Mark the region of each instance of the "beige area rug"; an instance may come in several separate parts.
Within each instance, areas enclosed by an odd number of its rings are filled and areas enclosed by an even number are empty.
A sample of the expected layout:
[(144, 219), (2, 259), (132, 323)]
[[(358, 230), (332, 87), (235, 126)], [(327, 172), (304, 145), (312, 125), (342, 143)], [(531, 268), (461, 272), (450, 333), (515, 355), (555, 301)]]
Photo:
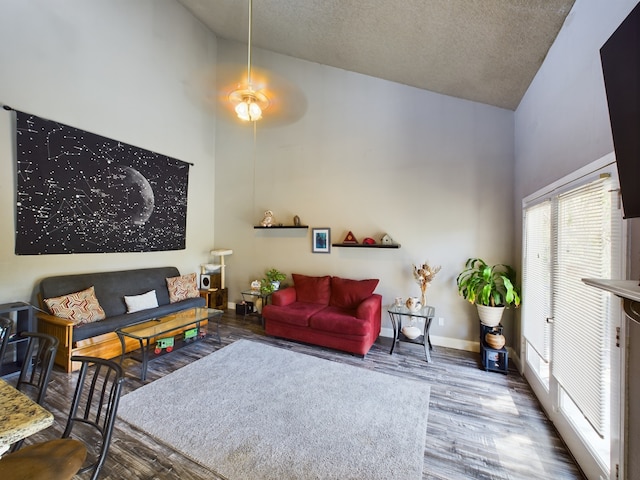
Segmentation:
[(120, 418), (211, 470), (232, 480), (282, 479), (395, 479), (422, 479), (430, 387), (423, 383), (334, 362), (246, 340), (240, 340), (121, 398), (118, 414)]

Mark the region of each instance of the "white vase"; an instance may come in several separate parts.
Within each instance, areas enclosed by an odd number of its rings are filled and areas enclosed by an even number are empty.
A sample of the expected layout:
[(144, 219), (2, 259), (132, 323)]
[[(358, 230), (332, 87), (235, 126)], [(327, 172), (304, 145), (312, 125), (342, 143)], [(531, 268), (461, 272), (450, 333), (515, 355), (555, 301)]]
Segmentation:
[(402, 333), (408, 338), (412, 340), (415, 339), (421, 335), (421, 332), (419, 328), (415, 326), (406, 326), (402, 328)]
[(477, 308), (481, 323), (487, 326), (494, 327), (499, 325), (505, 308), (504, 306), (500, 307), (485, 306), (477, 304)]
[(406, 306), (409, 311), (414, 313), (418, 311), (422, 308), (422, 305), (419, 300), (418, 297), (410, 297), (406, 300), (405, 304)]

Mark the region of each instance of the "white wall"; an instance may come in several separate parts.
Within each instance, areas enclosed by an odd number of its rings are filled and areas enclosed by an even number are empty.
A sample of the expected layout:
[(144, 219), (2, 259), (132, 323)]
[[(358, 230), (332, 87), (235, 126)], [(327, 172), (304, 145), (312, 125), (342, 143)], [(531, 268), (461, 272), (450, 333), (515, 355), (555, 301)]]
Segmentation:
[(638, 0), (617, 0), (613, 2), (604, 2), (597, 0), (577, 0), (550, 51), (515, 113), (515, 226), (516, 248), (521, 252), (522, 234), (521, 203), (524, 197), (613, 151), (613, 146), (599, 50), (636, 4)]
[[(480, 256), (491, 262), (512, 262), (513, 174), (513, 112), (449, 97), (257, 49), (252, 53), (256, 70), (265, 67), (288, 86), (289, 97), (298, 92), (295, 118), (286, 122), (271, 120), (269, 108), (255, 128), (255, 147), (252, 126), (238, 122), (227, 109), (220, 108), (217, 122), (215, 219), (217, 248), (233, 248), (234, 254), (227, 259), (230, 300), (235, 302), (253, 278), (260, 278), (266, 268), (275, 267), (288, 274), (299, 273), (314, 275), (328, 274), (351, 278), (380, 278), (378, 290), (387, 305), (397, 296), (419, 295), (419, 289), (412, 279), (411, 264), (424, 261), (443, 266), (428, 292), (428, 300), (445, 320), (444, 326), (434, 325), (432, 335), (447, 338), (448, 344), (468, 348), (468, 342), (477, 342), (478, 324), (476, 311), (458, 296), (454, 280), (469, 256)], [(330, 255), (311, 253), (311, 231), (313, 227), (331, 227), (332, 242), (341, 242), (350, 230), (360, 242), (365, 236), (379, 240), (385, 232), (402, 246), (397, 250), (332, 248)], [(245, 46), (218, 39), (218, 59), (221, 65), (235, 65), (240, 73), (246, 60)], [(254, 230), (266, 209), (274, 210), (277, 222), (289, 224), (297, 213), (310, 230)], [(391, 328), (385, 311), (382, 328)], [(218, 96), (226, 96), (222, 80)], [(278, 116), (278, 97), (272, 115)]]
[(215, 134), (215, 112), (206, 107), (194, 82), (195, 77), (215, 70), (216, 38), (174, 0), (91, 0), (3, 0), (0, 6), (0, 16), (3, 20), (0, 30), (0, 102), (17, 109), (192, 163), (189, 185), (186, 250), (151, 253), (16, 256), (14, 252), (15, 204), (15, 122), (13, 113), (0, 109), (0, 224), (4, 226), (0, 239), (0, 304), (17, 300), (30, 301), (38, 279), (49, 275), (167, 265), (174, 265), (184, 272), (197, 271), (199, 265), (208, 259), (208, 252), (213, 244), (213, 189)]

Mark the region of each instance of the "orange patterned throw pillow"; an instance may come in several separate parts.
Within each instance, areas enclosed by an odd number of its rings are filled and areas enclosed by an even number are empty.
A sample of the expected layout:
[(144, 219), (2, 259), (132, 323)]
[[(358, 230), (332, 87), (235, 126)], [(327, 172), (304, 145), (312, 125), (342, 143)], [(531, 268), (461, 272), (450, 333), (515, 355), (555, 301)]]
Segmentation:
[(45, 303), (53, 315), (73, 321), (74, 325), (78, 326), (96, 321), (103, 320), (106, 316), (95, 295), (94, 286), (88, 287), (88, 289), (54, 298), (44, 299)]
[(170, 303), (175, 303), (190, 298), (195, 298), (199, 297), (199, 293), (196, 280), (196, 273), (193, 273), (180, 276), (168, 278), (166, 279), (169, 295)]

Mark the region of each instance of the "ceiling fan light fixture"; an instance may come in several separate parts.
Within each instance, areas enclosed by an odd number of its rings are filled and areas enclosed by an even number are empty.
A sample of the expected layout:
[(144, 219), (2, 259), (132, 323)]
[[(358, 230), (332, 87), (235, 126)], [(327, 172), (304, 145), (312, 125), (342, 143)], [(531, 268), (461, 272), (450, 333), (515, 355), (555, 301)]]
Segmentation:
[(235, 106), (235, 111), (239, 119), (246, 121), (256, 121), (262, 119), (262, 113), (269, 105), (269, 100), (263, 93), (250, 88), (248, 89), (242, 89), (234, 91), (229, 95), (229, 99)]

